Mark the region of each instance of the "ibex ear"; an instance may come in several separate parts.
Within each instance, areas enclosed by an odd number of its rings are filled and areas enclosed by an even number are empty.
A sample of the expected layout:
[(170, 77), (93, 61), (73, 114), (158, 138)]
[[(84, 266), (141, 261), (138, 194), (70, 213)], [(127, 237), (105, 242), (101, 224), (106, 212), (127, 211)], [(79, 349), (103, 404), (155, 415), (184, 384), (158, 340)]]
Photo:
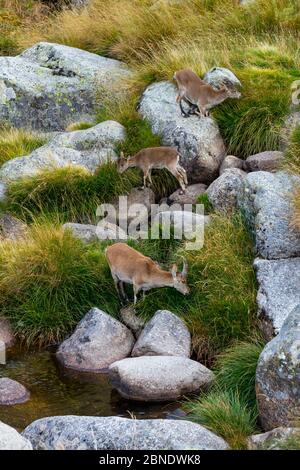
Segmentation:
[(175, 264), (172, 266), (171, 273), (174, 280), (176, 279), (177, 271), (177, 265)]

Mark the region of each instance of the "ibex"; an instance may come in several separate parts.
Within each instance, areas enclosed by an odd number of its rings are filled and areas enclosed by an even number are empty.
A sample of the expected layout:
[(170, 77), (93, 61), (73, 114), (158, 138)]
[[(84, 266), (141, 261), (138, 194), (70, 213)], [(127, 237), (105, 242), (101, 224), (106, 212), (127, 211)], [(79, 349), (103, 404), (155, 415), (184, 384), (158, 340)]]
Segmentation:
[(118, 242), (112, 245), (107, 248), (105, 253), (117, 291), (122, 302), (128, 301), (124, 288), (124, 283), (132, 284), (134, 292), (134, 305), (137, 301), (137, 295), (141, 290), (145, 296), (145, 292), (153, 288), (166, 287), (166, 286), (173, 287), (181, 293), (185, 295), (189, 293), (189, 289), (187, 285), (187, 280), (188, 266), (186, 260), (184, 260), (182, 273), (177, 272), (177, 266), (174, 264), (170, 272), (162, 270), (152, 259), (143, 255), (134, 249), (130, 247), (125, 243)]
[[(187, 117), (193, 114), (197, 114), (201, 116), (209, 116), (209, 110), (213, 107), (221, 103), (228, 98), (240, 98), (241, 93), (231, 86), (227, 86), (224, 84), (218, 91), (201, 79), (190, 69), (185, 69), (175, 72), (173, 79), (177, 82), (179, 93), (176, 100), (179, 104), (183, 116)], [(182, 100), (189, 104), (191, 108), (187, 113), (182, 106)]]
[(171, 172), (179, 182), (182, 192), (184, 192), (188, 183), (185, 169), (179, 165), (179, 161), (180, 155), (175, 147), (155, 147), (151, 148), (146, 148), (139, 151), (136, 155), (125, 158), (122, 151), (118, 163), (118, 170), (121, 174), (130, 167), (139, 167), (143, 172), (143, 187), (145, 189), (147, 178), (152, 185), (151, 172), (152, 169), (161, 169), (165, 168)]

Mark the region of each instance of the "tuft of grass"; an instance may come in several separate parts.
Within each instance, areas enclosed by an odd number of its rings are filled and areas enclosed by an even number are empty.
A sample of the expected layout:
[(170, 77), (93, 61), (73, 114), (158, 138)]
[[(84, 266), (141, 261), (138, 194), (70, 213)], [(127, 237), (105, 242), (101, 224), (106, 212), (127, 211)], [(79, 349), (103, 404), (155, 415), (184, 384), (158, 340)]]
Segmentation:
[(211, 224), (205, 228), (204, 248), (196, 251), (179, 250), (178, 255), (182, 255), (188, 260), (189, 268), (188, 283), (191, 289), (190, 295), (185, 297), (173, 289), (168, 288), (150, 291), (146, 296), (145, 300), (139, 303), (138, 310), (143, 316), (148, 316), (163, 306), (184, 318), (192, 331), (194, 351), (198, 358), (209, 363), (216, 354), (237, 340), (246, 340), (252, 334), (256, 324), (256, 287), (255, 274), (253, 268), (253, 259), (252, 242), (241, 216), (235, 214), (229, 219), (219, 215), (213, 217)]
[(298, 125), (293, 131), (291, 135), (289, 144), (287, 149), (285, 153), (284, 166), (284, 168), (297, 174), (300, 175), (300, 125)]
[(37, 148), (43, 145), (46, 141), (45, 137), (37, 133), (30, 131), (22, 129), (15, 129), (3, 127), (0, 131), (0, 165), (11, 159), (19, 156), (23, 156), (27, 155)]
[(75, 122), (69, 125), (68, 126), (66, 129), (67, 132), (75, 131), (79, 130), (83, 130), (88, 129), (94, 126), (94, 123), (82, 121), (83, 122)]
[(227, 349), (217, 357), (215, 368), (217, 382), (220, 388), (220, 389), (235, 393), (236, 391), (240, 398), (247, 406), (253, 410), (256, 410), (255, 377), (258, 359), (264, 347), (263, 339), (257, 338), (252, 342), (238, 342)]
[(271, 450), (275, 448), (277, 449), (275, 450), (300, 450), (300, 427), (298, 431), (299, 432), (296, 432), (291, 435), (287, 438), (283, 440), (279, 440), (275, 439), (271, 442), (267, 442), (266, 446), (262, 446), (262, 450)]
[(35, 345), (43, 346), (59, 342), (71, 331), (90, 308), (96, 306), (113, 315), (117, 315), (118, 307), (118, 301), (101, 245), (93, 246), (84, 245), (81, 241), (72, 237), (71, 233), (49, 224), (35, 226), (25, 240), (15, 241), (1, 241), (0, 246), (0, 305), (2, 314), (10, 318), (15, 332), (27, 346)]
[(206, 427), (224, 438), (228, 443), (232, 449), (247, 449), (246, 438), (255, 432), (256, 426), (256, 416), (241, 399), (237, 393), (226, 391), (221, 391), (217, 389), (210, 392), (205, 396), (196, 401), (187, 402), (184, 407), (188, 414), (188, 419)]
[(300, 190), (297, 190), (294, 195), (294, 199), (293, 200), (294, 204), (293, 223), (294, 227), (298, 230), (300, 230)]
[(202, 193), (198, 198), (197, 203), (199, 204), (203, 204), (204, 208), (204, 213), (207, 215), (213, 213), (214, 211), (213, 205), (210, 202), (207, 193)]
[(8, 188), (5, 209), (11, 213), (29, 222), (40, 215), (51, 217), (59, 214), (60, 221), (95, 222), (97, 206), (102, 203), (111, 201), (118, 196), (129, 193), (132, 188), (140, 183), (140, 176), (133, 170), (129, 170), (123, 175), (118, 173), (116, 166), (112, 161), (100, 166), (96, 172), (92, 174), (80, 168), (68, 167), (46, 170), (32, 177), (25, 177), (11, 183)]

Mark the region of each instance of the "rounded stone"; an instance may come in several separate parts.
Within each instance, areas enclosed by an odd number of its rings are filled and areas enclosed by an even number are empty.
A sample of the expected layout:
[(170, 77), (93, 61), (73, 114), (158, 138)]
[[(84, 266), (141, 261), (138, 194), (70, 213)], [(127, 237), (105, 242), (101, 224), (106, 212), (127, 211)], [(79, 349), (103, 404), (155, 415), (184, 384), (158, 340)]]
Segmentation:
[(0, 378), (0, 405), (14, 405), (18, 404), (23, 403), (29, 400), (30, 394), (28, 390), (21, 384), (9, 378)]

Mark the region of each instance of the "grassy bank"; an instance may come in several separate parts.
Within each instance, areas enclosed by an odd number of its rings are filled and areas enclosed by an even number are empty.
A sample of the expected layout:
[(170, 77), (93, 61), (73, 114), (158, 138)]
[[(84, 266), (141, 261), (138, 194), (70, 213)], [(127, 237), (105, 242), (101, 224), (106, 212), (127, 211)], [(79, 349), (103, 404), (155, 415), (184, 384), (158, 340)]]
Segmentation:
[(290, 85), (293, 81), (300, 78), (299, 66), (300, 56), (298, 44), (299, 38), (300, 9), (298, 0), (258, 0), (241, 7), (233, 0), (192, 0), (171, 4), (149, 0), (114, 0), (109, 3), (103, 0), (93, 0), (89, 8), (76, 11), (65, 10), (34, 25), (21, 29), (19, 36), (19, 48), (25, 48), (41, 40), (61, 43), (122, 60), (129, 64), (135, 73), (128, 86), (132, 93), (140, 93), (145, 86), (154, 81), (171, 79), (175, 70), (189, 66), (202, 76), (212, 66), (225, 66), (234, 71), (243, 83), (243, 98), (238, 101), (228, 101), (213, 111), (227, 144), (229, 153), (244, 157), (263, 150), (279, 148), (279, 130), (288, 111), (291, 97)]

